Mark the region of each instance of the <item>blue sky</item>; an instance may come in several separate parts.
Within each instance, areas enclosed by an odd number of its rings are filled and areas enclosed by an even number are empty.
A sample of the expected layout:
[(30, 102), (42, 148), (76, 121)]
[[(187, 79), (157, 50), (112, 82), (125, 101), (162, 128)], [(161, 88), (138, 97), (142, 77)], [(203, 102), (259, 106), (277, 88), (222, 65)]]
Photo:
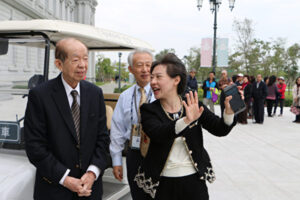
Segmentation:
[[(98, 0), (98, 5), (96, 9), (96, 26), (112, 30), (126, 34), (148, 42), (156, 49), (156, 53), (165, 48), (174, 48), (179, 57), (187, 56), (189, 47), (200, 47), (201, 42), (201, 38), (213, 36), (213, 15), (209, 8), (209, 0), (204, 0), (202, 9), (198, 12), (196, 0)], [(223, 0), (218, 13), (218, 22), (217, 37), (228, 37), (230, 41), (229, 45), (232, 53), (234, 48), (235, 36), (232, 26), (234, 19), (241, 20), (247, 18), (252, 20), (255, 31), (255, 37), (265, 40), (271, 40), (280, 37), (286, 39), (288, 45), (295, 43), (300, 43), (300, 0), (236, 0), (235, 7), (231, 13), (228, 0)], [(117, 52), (104, 54), (117, 61)], [(127, 53), (122, 55), (122, 61), (126, 62)]]

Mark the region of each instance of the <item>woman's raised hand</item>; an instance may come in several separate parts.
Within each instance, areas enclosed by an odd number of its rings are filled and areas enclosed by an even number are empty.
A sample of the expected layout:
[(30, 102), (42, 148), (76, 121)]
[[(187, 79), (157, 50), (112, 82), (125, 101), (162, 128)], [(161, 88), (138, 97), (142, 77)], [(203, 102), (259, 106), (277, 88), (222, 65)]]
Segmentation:
[(203, 106), (202, 105), (199, 109), (198, 98), (198, 96), (196, 91), (195, 90), (194, 95), (192, 91), (186, 94), (186, 96), (187, 102), (183, 101), (183, 104), (185, 108), (186, 114), (187, 115), (183, 118), (185, 123), (188, 124), (196, 120), (200, 117), (204, 110)]

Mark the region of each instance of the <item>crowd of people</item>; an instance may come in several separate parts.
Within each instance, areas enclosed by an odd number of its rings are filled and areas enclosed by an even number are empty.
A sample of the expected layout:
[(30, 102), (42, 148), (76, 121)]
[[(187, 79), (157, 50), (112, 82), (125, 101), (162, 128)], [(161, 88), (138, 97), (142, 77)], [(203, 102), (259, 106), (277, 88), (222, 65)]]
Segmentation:
[[(276, 116), (278, 104), (280, 109), (278, 117), (283, 117), (283, 109), (285, 102), (285, 97), (286, 87), (285, 78), (282, 76), (278, 77), (278, 78), (274, 75), (267, 77), (262, 78), (261, 74), (257, 74), (256, 79), (254, 76), (244, 75), (240, 73), (229, 78), (226, 70), (221, 71), (221, 76), (217, 84), (215, 78), (215, 72), (209, 72), (209, 78), (202, 83), (203, 95), (203, 103), (210, 108), (211, 111), (214, 112), (214, 104), (213, 95), (219, 95), (219, 101), (221, 109), (221, 115), (223, 115), (224, 107), (224, 100), (225, 96), (223, 91), (225, 87), (233, 83), (237, 85), (244, 93), (244, 101), (247, 109), (238, 115), (238, 123), (244, 124), (248, 123), (247, 119), (253, 119), (256, 121), (253, 123), (263, 124), (264, 120), (265, 106), (267, 113), (266, 111), (268, 117), (272, 117)], [(299, 109), (300, 103), (299, 80), (300, 76), (296, 80), (292, 90), (293, 101), (292, 102), (292, 107)], [(299, 116), (298, 112), (294, 112), (296, 119), (292, 122), (300, 123)], [(219, 94), (218, 90), (221, 90), (221, 93)]]

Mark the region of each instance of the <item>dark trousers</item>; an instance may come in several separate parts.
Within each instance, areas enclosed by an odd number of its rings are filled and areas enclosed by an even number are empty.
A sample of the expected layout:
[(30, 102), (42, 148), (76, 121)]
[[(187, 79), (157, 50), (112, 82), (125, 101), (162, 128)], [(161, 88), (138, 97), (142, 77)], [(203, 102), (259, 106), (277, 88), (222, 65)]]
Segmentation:
[(247, 124), (247, 117), (248, 111), (246, 108), (244, 111), (238, 114), (238, 123)]
[(160, 182), (156, 196), (155, 200), (207, 200), (209, 199), (208, 190), (206, 184), (204, 180), (200, 180), (198, 175), (196, 174), (192, 174), (194, 175), (190, 175), (183, 177), (161, 177)]
[(244, 102), (246, 103), (247, 117), (248, 119), (248, 116), (252, 118), (253, 118), (253, 104), (252, 100), (248, 100), (250, 101)]
[(254, 100), (253, 107), (254, 115), (256, 123), (263, 123), (264, 119), (264, 101), (259, 99), (260, 100)]
[(267, 99), (266, 100), (267, 106), (267, 110), (268, 116), (272, 116), (272, 109), (275, 102), (275, 100)]
[(280, 105), (280, 113), (282, 116), (283, 112), (284, 99), (278, 99), (275, 101), (274, 114), (276, 114), (276, 109), (277, 111), (278, 102)]
[(139, 167), (143, 158), (139, 150), (135, 150), (128, 148), (128, 150), (126, 160), (127, 172), (127, 176), (130, 188), (131, 195), (133, 200), (141, 200), (146, 199), (148, 195), (147, 194), (143, 192), (143, 190), (139, 188), (134, 180), (134, 178), (138, 171), (138, 167)]
[(295, 120), (296, 122), (300, 122), (300, 115), (296, 115), (296, 119)]

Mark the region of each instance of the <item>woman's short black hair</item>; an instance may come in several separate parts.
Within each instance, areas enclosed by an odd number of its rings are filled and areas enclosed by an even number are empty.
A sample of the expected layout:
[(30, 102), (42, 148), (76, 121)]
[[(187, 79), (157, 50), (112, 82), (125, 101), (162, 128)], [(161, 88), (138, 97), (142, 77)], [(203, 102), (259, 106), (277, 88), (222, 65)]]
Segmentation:
[(155, 67), (159, 65), (163, 65), (166, 66), (166, 71), (168, 75), (172, 78), (174, 78), (177, 76), (181, 77), (180, 78), (180, 81), (177, 87), (177, 92), (180, 96), (181, 95), (184, 93), (186, 86), (187, 76), (187, 72), (185, 67), (181, 60), (174, 54), (173, 53), (169, 53), (162, 57), (162, 59), (154, 62), (152, 64), (150, 72), (152, 73)]
[(268, 84), (268, 86), (272, 86), (276, 81), (276, 79), (277, 81), (276, 76), (272, 75), (273, 76), (270, 76)]
[(254, 76), (250, 76), (249, 81), (250, 83), (254, 83), (255, 81), (255, 77)]

